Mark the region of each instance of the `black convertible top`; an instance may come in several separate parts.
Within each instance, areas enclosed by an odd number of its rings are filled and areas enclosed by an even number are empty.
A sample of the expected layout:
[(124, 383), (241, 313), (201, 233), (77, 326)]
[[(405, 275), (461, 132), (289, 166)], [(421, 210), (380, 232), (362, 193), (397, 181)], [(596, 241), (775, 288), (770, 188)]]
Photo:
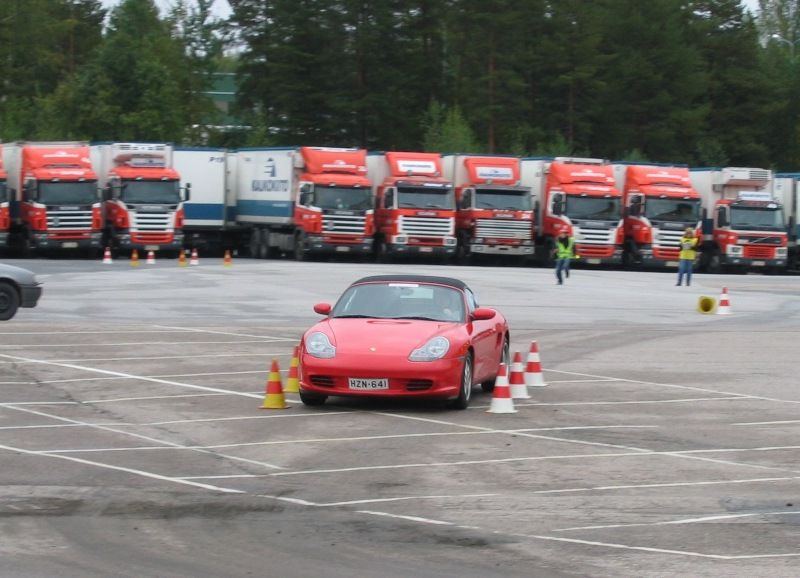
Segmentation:
[(461, 290), (469, 288), (463, 281), (453, 278), (447, 277), (420, 275), (376, 275), (362, 278), (352, 283), (352, 285), (375, 282), (375, 283), (394, 282), (427, 283), (431, 283), (449, 286)]

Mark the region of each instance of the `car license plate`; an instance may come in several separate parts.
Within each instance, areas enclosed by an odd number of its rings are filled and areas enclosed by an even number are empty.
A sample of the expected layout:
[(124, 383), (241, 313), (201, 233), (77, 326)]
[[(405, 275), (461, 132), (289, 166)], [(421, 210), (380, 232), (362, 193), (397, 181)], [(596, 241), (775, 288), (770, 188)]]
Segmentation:
[(62, 248), (76, 248), (78, 247), (78, 243), (76, 242), (64, 242), (61, 244)]
[(337, 252), (348, 252), (350, 251), (350, 247), (346, 246), (337, 246), (336, 249)]
[(433, 250), (433, 248), (428, 246), (424, 246), (419, 248), (420, 252), (432, 252)]
[(765, 261), (753, 261), (753, 266), (764, 266), (766, 265)]
[(588, 264), (600, 264), (601, 262), (601, 260), (596, 258), (591, 258), (586, 260)]
[(157, 251), (159, 250), (159, 246), (155, 245), (146, 245), (145, 248), (146, 251)]
[(666, 266), (671, 267), (675, 267), (679, 265), (680, 264), (676, 261), (667, 261), (666, 264)]
[(385, 390), (389, 389), (388, 379), (384, 378), (349, 378), (349, 388), (356, 390)]

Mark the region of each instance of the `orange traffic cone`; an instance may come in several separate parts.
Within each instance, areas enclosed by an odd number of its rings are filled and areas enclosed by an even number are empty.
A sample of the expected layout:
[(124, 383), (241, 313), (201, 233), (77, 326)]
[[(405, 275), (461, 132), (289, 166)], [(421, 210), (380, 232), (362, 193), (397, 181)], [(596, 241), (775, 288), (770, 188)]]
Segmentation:
[(516, 413), (517, 411), (514, 407), (508, 380), (506, 364), (501, 363), (494, 387), (493, 396), (488, 413)]
[(295, 346), (293, 354), (290, 362), (290, 366), (284, 390), (285, 393), (299, 393), (299, 378), (298, 374), (299, 358), (299, 346)]
[(103, 264), (112, 264), (113, 262), (111, 252), (109, 247), (106, 247), (104, 253), (102, 261)]
[(273, 359), (266, 386), (265, 397), (261, 409), (285, 409), (289, 407), (285, 401), (278, 362), (276, 359)]
[(524, 371), (521, 357), (521, 353), (517, 351), (514, 355), (509, 378), (510, 391), (512, 399), (530, 399), (524, 377)]
[(727, 289), (726, 287), (723, 287), (722, 291), (717, 308), (717, 314), (720, 315), (730, 314), (731, 312), (730, 304)]
[(232, 265), (232, 259), (230, 250), (226, 250), (224, 254), (224, 258), (223, 265), (227, 267), (233, 266)]
[(130, 264), (135, 267), (140, 265), (138, 253), (137, 249), (133, 249), (131, 256)]
[(184, 250), (180, 250), (178, 260), (179, 267), (185, 267), (187, 264), (186, 255)]
[(537, 343), (534, 339), (531, 343), (524, 374), (525, 382), (527, 386), (545, 386), (547, 385), (543, 378)]
[(189, 264), (193, 266), (198, 265), (199, 265), (198, 253), (196, 248), (192, 248), (191, 256)]
[(148, 251), (147, 255), (146, 264), (149, 265), (154, 265), (156, 261), (155, 259), (155, 255), (153, 251)]

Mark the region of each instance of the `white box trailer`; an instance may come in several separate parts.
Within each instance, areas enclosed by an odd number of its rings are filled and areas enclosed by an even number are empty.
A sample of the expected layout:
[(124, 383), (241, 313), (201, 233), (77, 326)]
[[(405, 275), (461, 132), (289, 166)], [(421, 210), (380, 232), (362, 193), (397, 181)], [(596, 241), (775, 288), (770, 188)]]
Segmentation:
[(186, 229), (194, 227), (215, 227), (224, 228), (229, 222), (230, 209), (235, 207), (235, 199), (231, 198), (226, 188), (227, 158), (226, 150), (222, 148), (185, 148), (179, 147), (174, 150), (173, 167), (180, 174), (182, 186), (191, 185), (190, 199), (184, 203), (184, 225)]
[(291, 225), (293, 216), (293, 196), (296, 185), (294, 181), (295, 170), (296, 148), (251, 148), (239, 149), (236, 153), (236, 171), (231, 177), (237, 200), (236, 222), (246, 224), (280, 224)]

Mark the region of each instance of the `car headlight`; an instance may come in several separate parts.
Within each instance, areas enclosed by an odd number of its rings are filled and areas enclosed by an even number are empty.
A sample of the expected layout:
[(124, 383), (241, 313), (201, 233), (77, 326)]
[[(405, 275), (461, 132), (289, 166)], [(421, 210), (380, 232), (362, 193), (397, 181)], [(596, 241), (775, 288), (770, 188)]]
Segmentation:
[(439, 359), (445, 355), (449, 349), (449, 340), (440, 336), (431, 339), (421, 347), (412, 351), (409, 357), (409, 361), (433, 361)]
[(325, 359), (332, 358), (336, 355), (336, 349), (330, 342), (328, 336), (320, 332), (315, 332), (306, 339), (306, 349), (308, 353), (314, 357)]

